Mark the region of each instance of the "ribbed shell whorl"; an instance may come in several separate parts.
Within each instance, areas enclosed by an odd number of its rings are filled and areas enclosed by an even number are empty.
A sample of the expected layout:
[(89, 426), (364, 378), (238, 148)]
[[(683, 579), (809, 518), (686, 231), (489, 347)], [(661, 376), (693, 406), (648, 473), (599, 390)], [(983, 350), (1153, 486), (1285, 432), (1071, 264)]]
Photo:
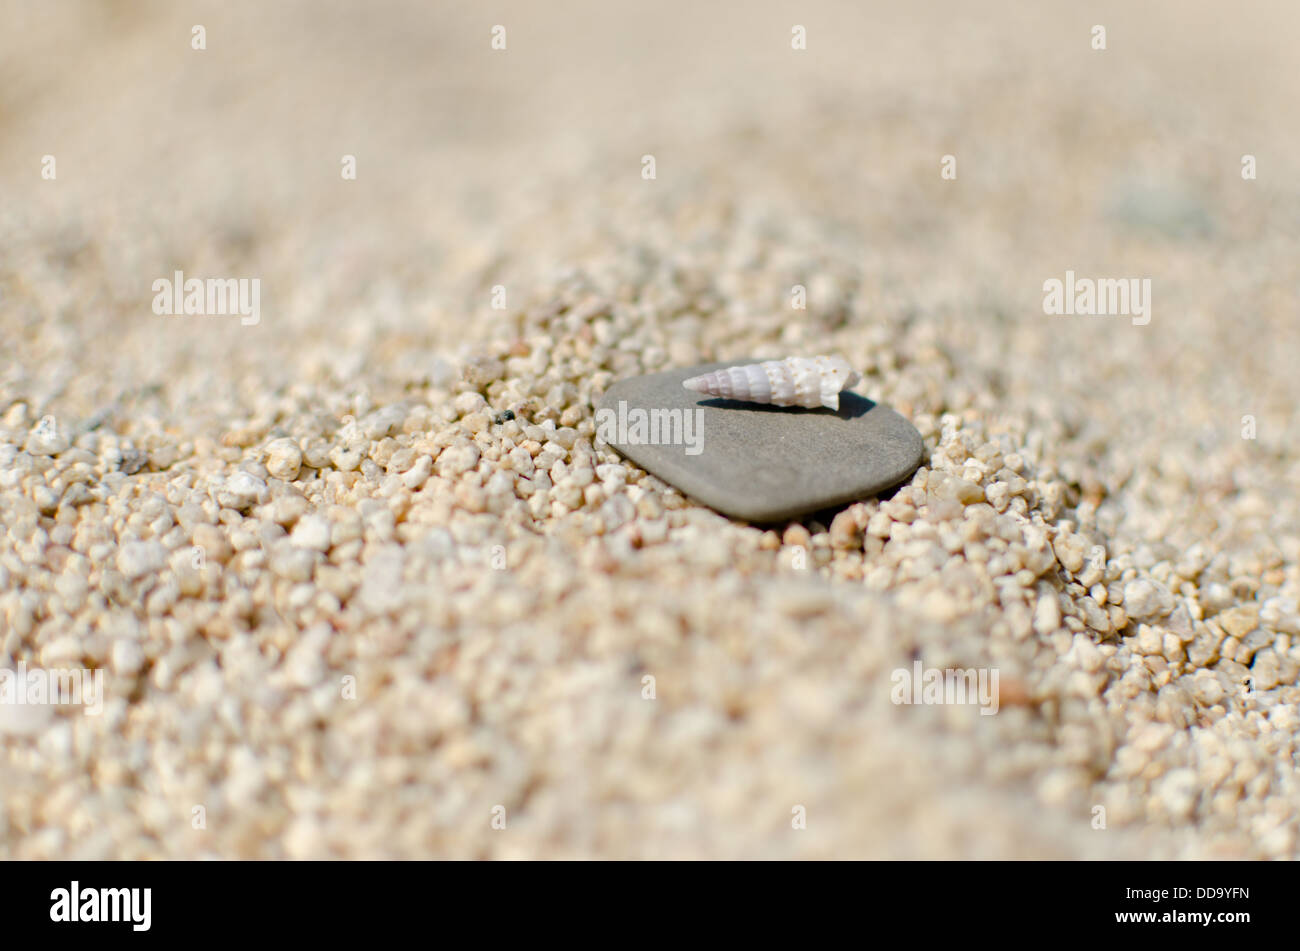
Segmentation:
[(838, 411), (840, 391), (859, 382), (860, 376), (840, 357), (820, 356), (811, 358), (793, 357), (725, 368), (685, 380), (682, 385), (687, 389), (724, 399), (808, 408), (825, 407)]

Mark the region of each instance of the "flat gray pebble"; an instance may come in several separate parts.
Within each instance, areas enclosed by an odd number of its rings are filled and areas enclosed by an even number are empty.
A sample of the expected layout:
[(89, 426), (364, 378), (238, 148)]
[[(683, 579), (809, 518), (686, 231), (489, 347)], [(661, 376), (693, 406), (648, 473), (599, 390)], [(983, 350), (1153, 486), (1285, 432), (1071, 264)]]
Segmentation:
[[(727, 401), (686, 390), (681, 381), (717, 368), (757, 361), (749, 358), (682, 368), (620, 381), (609, 387), (598, 404), (597, 433), (625, 457), (688, 495), (726, 515), (753, 522), (775, 522), (858, 500), (900, 483), (919, 466), (925, 449), (922, 438), (913, 425), (893, 410), (847, 391), (842, 394), (840, 412)], [(640, 442), (631, 425), (640, 410), (648, 421), (650, 410), (690, 411), (701, 410), (688, 424), (673, 422), (669, 428), (674, 445), (661, 433), (658, 443)], [(629, 425), (619, 432), (620, 402)]]

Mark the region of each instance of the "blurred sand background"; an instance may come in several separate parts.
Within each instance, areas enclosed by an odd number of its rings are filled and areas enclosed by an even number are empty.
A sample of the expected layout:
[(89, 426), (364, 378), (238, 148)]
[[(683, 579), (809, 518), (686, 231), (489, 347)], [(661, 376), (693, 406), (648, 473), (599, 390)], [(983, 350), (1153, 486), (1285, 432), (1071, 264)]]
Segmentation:
[[(1290, 3), (919, 4), (0, 2), (0, 662), (106, 669), (106, 712), (0, 721), (0, 855), (7, 857), (1295, 857), (1300, 841), (1296, 740), (1300, 638), (1297, 259), (1300, 12)], [(840, 352), (867, 372), (859, 392), (897, 407), (920, 427), (932, 457), (897, 496), (765, 533), (701, 509), (591, 443), (591, 398), (619, 377), (712, 359)], [(931, 667), (998, 665), (1007, 694), (1000, 714), (889, 703), (890, 672), (919, 658)], [(1044, 316), (1042, 284), (1066, 273), (1152, 279), (1152, 320)], [(151, 283), (180, 269), (189, 277), (259, 277), (262, 319), (155, 316)], [(559, 433), (560, 469), (539, 481), (503, 460)], [(790, 309), (791, 285), (808, 287), (808, 310)], [(46, 415), (70, 444), (41, 442)], [(1242, 155), (1257, 156), (1258, 180), (1242, 180)], [(807, 27), (807, 50), (791, 50), (792, 25)], [(356, 181), (340, 178), (341, 156), (356, 155)], [(1107, 27), (1107, 50), (1091, 49), (1092, 25)], [(206, 27), (206, 50), (191, 49), (191, 25)]]

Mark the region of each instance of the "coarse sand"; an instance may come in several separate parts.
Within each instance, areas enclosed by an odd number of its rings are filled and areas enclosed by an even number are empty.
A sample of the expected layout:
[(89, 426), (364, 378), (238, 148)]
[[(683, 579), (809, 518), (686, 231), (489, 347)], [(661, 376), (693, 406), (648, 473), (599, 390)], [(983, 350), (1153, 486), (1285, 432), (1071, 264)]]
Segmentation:
[[(814, 858), (1295, 858), (1300, 851), (1300, 514), (1297, 130), (1299, 9), (1294, 3), (900, 4), (314, 3), (0, 2), (0, 667), (103, 672), (102, 708), (0, 704), (0, 857), (7, 858)], [(840, 354), (865, 376), (855, 391), (903, 412), (925, 437), (923, 467), (898, 491), (787, 525), (751, 526), (717, 515), (628, 463), (594, 438), (593, 403), (618, 378), (713, 361)], [(1044, 282), (1149, 279), (1146, 314), (1055, 317), (1044, 312)], [(156, 314), (154, 283), (184, 278), (258, 281), (259, 308), (229, 316)], [(998, 703), (897, 703), (899, 678), (916, 670), (997, 672)]]

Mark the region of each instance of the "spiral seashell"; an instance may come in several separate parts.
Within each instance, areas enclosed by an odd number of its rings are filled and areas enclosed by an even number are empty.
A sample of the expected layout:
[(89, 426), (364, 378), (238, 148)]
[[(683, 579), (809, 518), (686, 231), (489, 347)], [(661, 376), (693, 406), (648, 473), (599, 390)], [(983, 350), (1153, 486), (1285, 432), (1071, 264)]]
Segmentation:
[(839, 393), (862, 379), (843, 358), (828, 356), (810, 357), (795, 357), (721, 369), (682, 381), (685, 388), (715, 397), (741, 401), (810, 408), (822, 406), (839, 411)]

